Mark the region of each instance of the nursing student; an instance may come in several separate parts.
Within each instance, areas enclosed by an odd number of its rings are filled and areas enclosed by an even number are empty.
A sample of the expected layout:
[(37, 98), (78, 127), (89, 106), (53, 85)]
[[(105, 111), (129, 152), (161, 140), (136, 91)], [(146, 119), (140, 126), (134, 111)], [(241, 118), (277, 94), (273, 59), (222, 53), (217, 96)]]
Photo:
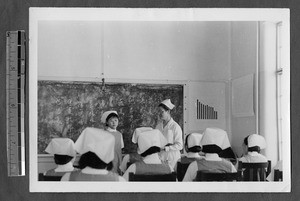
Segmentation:
[(203, 134), (197, 133), (191, 133), (186, 136), (185, 144), (186, 154), (182, 155), (179, 161), (185, 164), (190, 163), (198, 159), (204, 158), (201, 156), (205, 153), (201, 153), (202, 155), (200, 155), (201, 150), (202, 150), (201, 140), (203, 136)]
[(61, 181), (117, 181), (127, 181), (122, 177), (117, 174), (111, 171), (113, 166), (114, 153), (115, 137), (110, 133), (104, 130), (96, 128), (91, 128), (89, 127), (83, 130), (83, 131), (75, 143), (75, 149), (81, 156), (79, 160), (79, 166), (81, 170), (70, 172), (72, 173), (67, 173), (62, 177)]
[(49, 170), (44, 173), (45, 176), (63, 176), (65, 173), (70, 172), (77, 170), (77, 169), (73, 167), (73, 164), (75, 160), (76, 154), (74, 143), (71, 139), (67, 138), (53, 138), (48, 145), (45, 150), (47, 153), (55, 155), (54, 156), (54, 160), (57, 167)]
[(268, 162), (268, 160), (265, 156), (260, 153), (261, 150), (266, 148), (266, 142), (263, 136), (256, 134), (252, 134), (245, 138), (247, 141), (248, 152), (244, 156), (239, 159), (239, 161), (247, 163), (259, 163)]
[[(128, 164), (132, 164), (138, 161), (142, 160), (142, 158), (138, 153), (134, 152), (135, 153), (130, 153), (125, 155), (123, 158), (122, 162), (119, 168), (120, 168), (121, 172), (124, 173), (128, 167)], [(139, 127), (137, 128), (136, 128), (132, 136), (132, 142), (137, 145), (137, 136), (139, 136), (139, 134), (146, 131), (150, 131), (154, 129), (150, 127)]]
[(166, 142), (165, 138), (164, 137), (160, 131), (156, 129), (151, 130), (143, 132), (134, 137), (137, 141), (138, 147), (137, 153), (141, 155), (142, 159), (142, 160), (136, 162), (128, 167), (123, 176), (126, 180), (129, 180), (129, 173), (140, 174), (145, 174), (149, 175), (154, 174), (170, 174), (173, 170), (173, 168), (168, 164), (162, 161), (161, 160), (158, 154), (159, 153), (161, 148), (165, 146)]
[[(199, 133), (191, 133), (187, 135), (185, 139), (185, 147), (186, 153), (182, 155), (177, 164), (175, 168), (177, 172), (177, 177), (179, 181), (182, 181), (183, 178), (190, 163), (196, 160), (199, 160), (204, 157), (203, 156), (204, 152), (203, 154), (201, 151), (202, 150), (201, 140), (203, 135)], [(200, 151), (201, 152), (201, 156), (200, 153)]]
[(168, 163), (174, 168), (177, 162), (180, 158), (181, 156), (180, 152), (183, 148), (183, 139), (182, 130), (180, 126), (173, 119), (171, 115), (171, 111), (176, 106), (172, 103), (170, 99), (167, 99), (163, 101), (158, 105), (159, 111), (159, 122), (156, 127), (156, 129), (160, 130), (166, 139), (168, 143), (162, 150), (160, 153), (160, 156), (162, 160), (167, 162)]
[(236, 170), (232, 163), (227, 160), (223, 158), (219, 157), (219, 153), (227, 147), (226, 144), (227, 133), (220, 129), (212, 128), (206, 128), (203, 134), (203, 136), (201, 140), (202, 150), (205, 154), (205, 156), (203, 159), (197, 160), (191, 163), (189, 166), (183, 179), (183, 182), (195, 181), (197, 175), (197, 171), (207, 171), (219, 173), (225, 172), (236, 172)]
[(101, 118), (101, 121), (104, 125), (105, 123), (105, 130), (111, 133), (115, 138), (115, 147), (114, 154), (113, 167), (112, 171), (116, 173), (121, 174), (121, 169), (120, 171), (119, 167), (122, 161), (122, 150), (124, 147), (124, 143), (122, 133), (120, 133), (117, 129), (117, 127), (119, 123), (119, 117), (117, 112), (115, 111), (108, 111), (104, 112)]

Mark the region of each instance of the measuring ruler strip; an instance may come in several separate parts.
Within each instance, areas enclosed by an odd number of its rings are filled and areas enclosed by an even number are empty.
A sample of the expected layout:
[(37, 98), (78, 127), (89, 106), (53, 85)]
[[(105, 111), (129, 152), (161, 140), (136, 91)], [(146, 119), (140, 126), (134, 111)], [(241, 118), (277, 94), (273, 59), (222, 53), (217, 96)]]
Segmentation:
[(6, 102), (7, 130), (7, 152), (8, 176), (25, 176), (25, 115), (25, 58), (26, 44), (25, 31), (7, 31), (6, 52), (6, 96), (7, 104)]

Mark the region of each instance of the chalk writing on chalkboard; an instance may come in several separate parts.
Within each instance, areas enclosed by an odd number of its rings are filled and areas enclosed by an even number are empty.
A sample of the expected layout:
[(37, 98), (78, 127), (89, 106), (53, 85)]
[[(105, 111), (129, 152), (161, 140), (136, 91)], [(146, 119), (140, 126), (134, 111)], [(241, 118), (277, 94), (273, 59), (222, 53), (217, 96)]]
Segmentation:
[(136, 147), (131, 141), (132, 134), (135, 128), (142, 126), (149, 126), (155, 128), (157, 121), (157, 107), (160, 102), (169, 97), (176, 106), (172, 112), (173, 119), (183, 128), (183, 86), (171, 84), (141, 84), (105, 83), (105, 90), (103, 90), (102, 83), (90, 82), (76, 82), (54, 81), (38, 81), (38, 153), (43, 155), (45, 149), (51, 138), (56, 137), (68, 137), (75, 141), (78, 137), (84, 128), (89, 127), (103, 128), (100, 119), (104, 111), (111, 110), (116, 110), (119, 114), (119, 125), (117, 129), (122, 133), (125, 145), (124, 152), (129, 153), (136, 151)]

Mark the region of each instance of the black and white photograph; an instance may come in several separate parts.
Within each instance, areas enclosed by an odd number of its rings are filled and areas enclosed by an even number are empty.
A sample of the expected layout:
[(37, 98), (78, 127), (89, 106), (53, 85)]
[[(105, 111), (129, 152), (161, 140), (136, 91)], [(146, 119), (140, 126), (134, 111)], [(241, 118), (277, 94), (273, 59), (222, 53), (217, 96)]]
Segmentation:
[(62, 8), (44, 8), (30, 7), (29, 12), (29, 98), (29, 192), (36, 192), (249, 192), (291, 192), (290, 69), (290, 9), (246, 8)]

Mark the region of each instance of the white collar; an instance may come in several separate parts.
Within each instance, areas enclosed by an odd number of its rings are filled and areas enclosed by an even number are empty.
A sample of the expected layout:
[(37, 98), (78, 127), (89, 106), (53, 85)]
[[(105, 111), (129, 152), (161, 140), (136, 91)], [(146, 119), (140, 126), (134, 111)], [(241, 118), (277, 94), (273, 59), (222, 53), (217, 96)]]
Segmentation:
[(192, 152), (188, 152), (186, 155), (186, 157), (191, 158), (200, 158), (201, 156), (200, 157), (199, 153)]
[(171, 117), (169, 121), (167, 122), (165, 126), (164, 125), (162, 121), (162, 126), (164, 130), (166, 128), (169, 127), (170, 123), (171, 125), (173, 121), (174, 121), (172, 117)]
[(109, 127), (107, 127), (107, 131), (112, 132), (116, 132), (118, 130), (114, 129), (113, 129)]
[(214, 153), (206, 153), (205, 156), (205, 160), (210, 161), (221, 161), (222, 160), (219, 156), (218, 154)]
[(258, 156), (259, 154), (259, 153), (255, 151), (249, 152), (248, 150), (248, 155), (253, 156)]
[(154, 153), (154, 154), (149, 155), (143, 158), (143, 161), (148, 164), (160, 164), (162, 163), (158, 155), (158, 153)]
[(69, 162), (66, 164), (62, 165), (58, 165), (57, 168), (56, 167), (54, 171), (57, 172), (65, 172), (72, 171), (74, 170), (73, 163), (71, 160), (70, 162)]
[(85, 174), (100, 174), (104, 175), (109, 173), (108, 172), (106, 169), (97, 169), (89, 167), (85, 167), (81, 172)]

